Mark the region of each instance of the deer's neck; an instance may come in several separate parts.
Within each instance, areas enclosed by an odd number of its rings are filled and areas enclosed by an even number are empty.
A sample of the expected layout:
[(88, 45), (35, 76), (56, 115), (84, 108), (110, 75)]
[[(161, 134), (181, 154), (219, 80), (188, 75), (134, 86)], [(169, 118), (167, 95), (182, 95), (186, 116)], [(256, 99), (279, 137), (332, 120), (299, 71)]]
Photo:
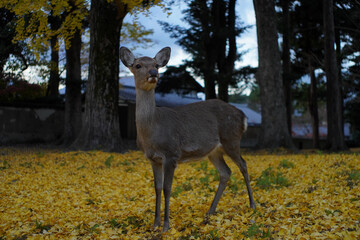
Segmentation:
[(151, 129), (152, 130), (155, 123), (155, 113), (156, 109), (155, 98), (155, 93), (154, 89), (149, 91), (145, 91), (140, 89), (136, 89), (136, 123), (137, 127), (138, 135), (146, 135), (150, 134)]

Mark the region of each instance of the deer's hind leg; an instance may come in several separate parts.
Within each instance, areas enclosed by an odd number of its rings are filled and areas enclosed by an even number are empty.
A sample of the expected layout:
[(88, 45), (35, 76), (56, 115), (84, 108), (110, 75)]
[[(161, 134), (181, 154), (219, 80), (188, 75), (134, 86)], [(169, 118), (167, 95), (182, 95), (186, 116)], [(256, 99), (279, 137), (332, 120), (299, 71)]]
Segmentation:
[(248, 193), (250, 203), (250, 207), (255, 210), (256, 206), (255, 202), (253, 198), (252, 190), (250, 184), (250, 180), (247, 168), (247, 166), (246, 162), (242, 157), (240, 153), (240, 142), (239, 140), (239, 144), (235, 144), (224, 146), (223, 146), (226, 153), (236, 164), (239, 168), (244, 178), (246, 185)]
[(223, 158), (223, 153), (219, 151), (215, 151), (209, 155), (209, 159), (215, 167), (219, 173), (220, 179), (219, 185), (212, 203), (210, 208), (207, 214), (208, 215), (214, 214), (218, 203), (226, 186), (226, 184), (230, 178), (231, 172), (230, 168), (228, 167)]

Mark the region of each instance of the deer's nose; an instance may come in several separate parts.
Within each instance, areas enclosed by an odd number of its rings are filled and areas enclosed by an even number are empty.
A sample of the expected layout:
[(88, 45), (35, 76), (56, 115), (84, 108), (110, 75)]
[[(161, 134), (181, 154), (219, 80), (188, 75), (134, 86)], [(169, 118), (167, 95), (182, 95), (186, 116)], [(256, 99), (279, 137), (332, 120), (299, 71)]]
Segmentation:
[(157, 77), (158, 75), (158, 71), (156, 69), (152, 69), (150, 70), (149, 71), (150, 77)]

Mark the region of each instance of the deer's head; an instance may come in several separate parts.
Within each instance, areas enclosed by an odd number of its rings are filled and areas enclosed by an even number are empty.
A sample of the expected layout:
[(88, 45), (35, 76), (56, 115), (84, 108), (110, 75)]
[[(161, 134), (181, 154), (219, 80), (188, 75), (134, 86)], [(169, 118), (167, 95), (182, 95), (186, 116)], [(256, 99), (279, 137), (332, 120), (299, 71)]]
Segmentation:
[(129, 49), (125, 47), (120, 47), (120, 58), (124, 65), (129, 68), (130, 71), (134, 74), (135, 84), (136, 88), (143, 89), (141, 90), (149, 91), (155, 88), (159, 77), (158, 69), (165, 66), (169, 62), (171, 50), (170, 47), (166, 47), (159, 51), (154, 58), (146, 57), (135, 58), (133, 54)]

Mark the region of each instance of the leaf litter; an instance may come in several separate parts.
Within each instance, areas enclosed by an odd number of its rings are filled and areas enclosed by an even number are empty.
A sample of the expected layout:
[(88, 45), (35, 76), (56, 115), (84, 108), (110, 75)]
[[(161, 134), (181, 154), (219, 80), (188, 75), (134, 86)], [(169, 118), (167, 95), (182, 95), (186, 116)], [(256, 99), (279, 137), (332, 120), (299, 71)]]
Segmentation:
[(151, 166), (141, 152), (134, 151), (123, 154), (94, 151), (63, 152), (56, 150), (0, 148), (0, 239), (243, 239), (360, 239), (360, 155), (354, 153), (334, 154), (317, 153), (313, 154), (284, 154), (253, 153), (245, 154), (257, 208), (255, 212), (250, 208), (245, 185), (240, 171), (227, 157), (226, 160), (233, 173), (219, 204), (215, 215), (206, 218), (205, 215), (215, 194), (219, 178), (213, 166), (205, 160), (196, 163), (180, 164), (176, 170), (170, 204), (171, 229), (166, 233), (161, 233), (159, 229), (152, 230), (155, 199)]

